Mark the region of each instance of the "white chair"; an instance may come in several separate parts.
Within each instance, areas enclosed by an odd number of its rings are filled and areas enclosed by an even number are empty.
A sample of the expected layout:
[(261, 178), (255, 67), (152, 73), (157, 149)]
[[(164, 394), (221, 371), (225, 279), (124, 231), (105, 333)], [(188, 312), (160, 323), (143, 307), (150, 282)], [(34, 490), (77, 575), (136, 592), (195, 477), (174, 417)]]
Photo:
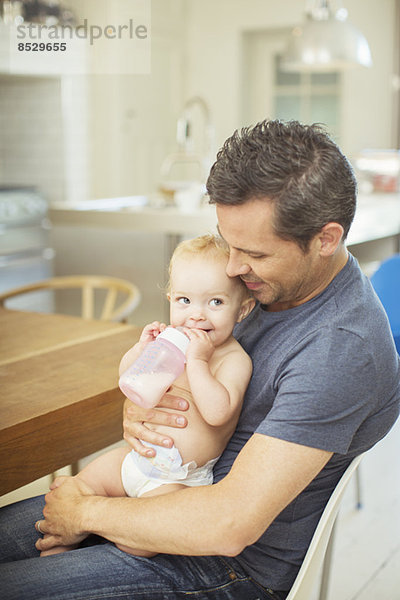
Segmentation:
[(329, 500), (320, 519), (300, 569), (286, 600), (310, 600), (318, 577), (322, 569), (322, 576), (318, 600), (326, 600), (327, 596), (336, 519), (343, 494), (349, 482), (359, 465), (363, 455), (359, 455), (350, 464), (338, 483)]
[[(109, 321), (126, 321), (127, 316), (138, 306), (141, 297), (138, 288), (132, 283), (123, 279), (105, 276), (92, 275), (84, 276), (75, 275), (69, 276), (55, 277), (9, 290), (0, 295), (0, 306), (6, 305), (6, 300), (19, 296), (45, 290), (62, 290), (81, 289), (81, 316), (85, 319), (97, 319)], [(95, 309), (97, 304), (102, 304), (98, 316)], [(99, 302), (95, 302), (96, 296), (95, 292), (99, 292)]]

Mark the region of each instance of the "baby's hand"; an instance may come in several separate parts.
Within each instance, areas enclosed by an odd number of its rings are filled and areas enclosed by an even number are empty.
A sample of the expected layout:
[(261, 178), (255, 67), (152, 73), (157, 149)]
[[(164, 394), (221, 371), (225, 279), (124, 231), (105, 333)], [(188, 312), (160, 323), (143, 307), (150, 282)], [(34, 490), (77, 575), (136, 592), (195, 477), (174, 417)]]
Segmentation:
[(201, 360), (208, 362), (214, 352), (215, 348), (207, 332), (199, 329), (185, 329), (185, 332), (188, 336), (190, 340), (186, 354), (187, 360)]
[(155, 321), (147, 325), (146, 325), (142, 331), (139, 341), (143, 343), (148, 343), (154, 341), (159, 334), (166, 329), (166, 324), (158, 322), (159, 321)]

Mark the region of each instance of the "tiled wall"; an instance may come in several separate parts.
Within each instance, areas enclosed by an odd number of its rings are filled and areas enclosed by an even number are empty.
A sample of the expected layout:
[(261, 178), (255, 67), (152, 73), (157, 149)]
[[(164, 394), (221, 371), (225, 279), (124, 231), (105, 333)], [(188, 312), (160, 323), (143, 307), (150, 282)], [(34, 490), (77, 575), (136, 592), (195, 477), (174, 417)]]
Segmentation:
[(72, 105), (65, 101), (65, 95), (71, 96), (71, 87), (58, 77), (34, 77), (1, 75), (0, 80), (0, 185), (32, 185), (37, 187), (50, 202), (67, 200), (72, 190), (85, 196), (84, 190), (87, 186), (87, 178), (85, 166), (86, 154), (82, 139), (80, 121), (84, 112), (86, 100), (83, 93), (76, 93)]

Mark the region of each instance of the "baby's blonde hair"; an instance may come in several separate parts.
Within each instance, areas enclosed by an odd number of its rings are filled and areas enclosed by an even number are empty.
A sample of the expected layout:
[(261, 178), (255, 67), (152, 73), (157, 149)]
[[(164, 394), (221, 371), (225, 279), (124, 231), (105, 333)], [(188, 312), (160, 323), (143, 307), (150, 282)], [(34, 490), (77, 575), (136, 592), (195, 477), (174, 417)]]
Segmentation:
[(212, 234), (206, 234), (198, 237), (180, 242), (174, 251), (171, 258), (169, 272), (171, 272), (171, 266), (174, 260), (184, 254), (196, 254), (201, 253), (210, 256), (229, 258), (229, 248), (225, 241), (219, 236)]
[[(168, 273), (169, 277), (166, 289), (168, 294), (171, 290), (171, 275), (173, 266), (176, 259), (186, 255), (191, 255), (195, 256), (200, 254), (210, 259), (219, 260), (223, 259), (227, 262), (229, 258), (229, 248), (225, 241), (220, 236), (212, 234), (206, 234), (201, 236), (180, 242), (175, 249), (170, 260)], [(243, 288), (243, 294), (244, 298), (251, 297), (251, 294), (243, 282), (238, 277), (238, 282)]]

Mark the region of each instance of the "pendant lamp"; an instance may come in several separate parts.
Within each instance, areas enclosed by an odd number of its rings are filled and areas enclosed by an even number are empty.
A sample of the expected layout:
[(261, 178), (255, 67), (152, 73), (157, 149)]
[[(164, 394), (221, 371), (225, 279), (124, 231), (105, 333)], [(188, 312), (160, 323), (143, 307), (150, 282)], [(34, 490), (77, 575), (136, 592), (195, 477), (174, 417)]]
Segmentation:
[(320, 72), (339, 71), (360, 65), (367, 67), (372, 65), (371, 53), (367, 40), (357, 28), (347, 21), (347, 10), (343, 8), (334, 10), (329, 0), (319, 0), (314, 3), (314, 7), (306, 13), (306, 21), (292, 30), (286, 49), (282, 56), (281, 69), (287, 71), (316, 71)]

